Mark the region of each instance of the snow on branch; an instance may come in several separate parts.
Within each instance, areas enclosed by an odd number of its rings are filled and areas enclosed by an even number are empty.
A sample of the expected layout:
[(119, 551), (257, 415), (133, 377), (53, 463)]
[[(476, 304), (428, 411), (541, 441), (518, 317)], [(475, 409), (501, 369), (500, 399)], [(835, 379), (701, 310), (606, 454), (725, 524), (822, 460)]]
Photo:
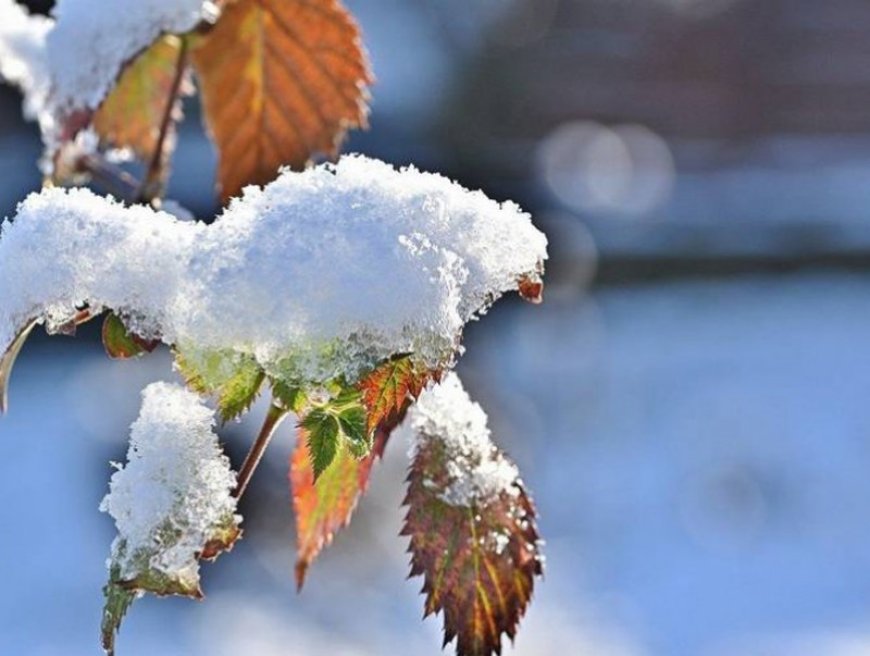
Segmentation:
[(119, 534), (113, 546), (112, 564), (120, 569), (119, 578), (146, 589), (141, 583), (148, 577), (162, 576), (179, 588), (170, 591), (192, 594), (199, 590), (199, 557), (214, 540), (236, 537), (241, 518), (235, 514), (237, 500), (231, 495), (236, 479), (213, 431), (213, 413), (196, 394), (176, 385), (155, 382), (144, 390), (140, 415), (132, 426), (127, 464), (118, 468), (110, 481), (110, 490), (100, 507), (114, 518)]
[(343, 375), (352, 381), (362, 371), (395, 354), (410, 353), (434, 368), (448, 365), (457, 351), (463, 325), (486, 310), (499, 296), (540, 275), (546, 255), (546, 238), (516, 205), (498, 203), (438, 175), (394, 167), (362, 156), (345, 156), (337, 165), (325, 165), (300, 173), (285, 172), (264, 188), (249, 187), (212, 225), (183, 221), (143, 206), (126, 207), (83, 190), (48, 189), (25, 200), (0, 234), (0, 277), (5, 283), (0, 305), (0, 347), (6, 346), (30, 319), (46, 321), (50, 330), (63, 325), (85, 303), (95, 312), (107, 307), (117, 311), (134, 333), (184, 347), (219, 350), (253, 356), (268, 373), (283, 379), (317, 383)]

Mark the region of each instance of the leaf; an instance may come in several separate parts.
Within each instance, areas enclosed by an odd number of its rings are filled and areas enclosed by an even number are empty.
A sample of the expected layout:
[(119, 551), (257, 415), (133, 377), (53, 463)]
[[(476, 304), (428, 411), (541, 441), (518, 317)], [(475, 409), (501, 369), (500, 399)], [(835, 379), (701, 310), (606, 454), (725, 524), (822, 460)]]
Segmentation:
[(306, 395), (304, 391), (301, 387), (292, 386), (277, 380), (271, 380), (273, 398), (286, 410), (292, 411), (298, 415), (302, 413), (307, 403)]
[(216, 396), (219, 415), (224, 423), (235, 419), (247, 412), (258, 396), (265, 378), (265, 373), (253, 357), (238, 353), (222, 351), (201, 351), (190, 348), (175, 348), (175, 364), (188, 386), (199, 394)]
[(544, 285), (539, 275), (533, 276), (526, 276), (521, 279), (518, 284), (518, 290), (521, 297), (525, 300), (533, 304), (539, 304), (543, 302), (543, 293)]
[[(118, 539), (113, 547), (109, 581), (103, 589), (105, 600), (102, 623), (102, 647), (110, 656), (114, 654), (116, 637), (123, 619), (134, 601), (146, 592), (159, 596), (182, 596), (201, 601), (203, 597), (198, 570), (185, 570), (174, 577), (150, 566), (152, 559), (158, 561), (162, 550), (171, 549), (177, 539), (175, 530), (168, 525), (161, 539), (155, 541), (155, 548), (132, 553), (135, 562), (142, 563), (135, 577), (128, 579), (123, 578), (121, 562), (126, 558), (127, 546), (126, 540)], [(216, 527), (214, 534), (197, 557), (201, 560), (213, 561), (223, 552), (230, 551), (242, 534), (235, 516), (229, 516), (221, 525)]]
[(352, 454), (358, 459), (366, 457), (371, 451), (373, 444), (371, 438), (371, 433), (367, 430), (366, 421), (366, 410), (360, 405), (351, 405), (340, 411), (337, 416), (340, 428), (346, 440), (346, 445)]
[(200, 41), (192, 56), (202, 91), (206, 123), (220, 153), (218, 178), (223, 200), (227, 200), (249, 184), (262, 184), (274, 179), (280, 166), (302, 168), (317, 153), (334, 156), (347, 129), (367, 126), (367, 86), (373, 81), (357, 24), (338, 0), (235, 0), (228, 3), (216, 25)]
[(122, 320), (115, 313), (109, 313), (105, 318), (102, 328), (102, 342), (109, 357), (113, 359), (125, 359), (134, 358), (153, 351), (159, 344), (161, 340), (146, 340), (128, 331)]
[(315, 481), (307, 439), (304, 429), (300, 429), (295, 450), (290, 463), (290, 478), (297, 533), (297, 562), (295, 568), (297, 587), (302, 588), (308, 568), (322, 550), (332, 542), (337, 531), (349, 524), (350, 520), (360, 498), (367, 487), (372, 466), (376, 458), (382, 456), (388, 437), (386, 431), (378, 431), (370, 454), (362, 460), (356, 458), (346, 449), (340, 449), (332, 463)]
[(313, 475), (315, 481), (332, 463), (338, 453), (340, 431), (339, 420), (334, 414), (322, 408), (315, 408), (300, 422), (300, 427), (304, 429), (306, 434), (306, 439)]
[(413, 362), (410, 355), (400, 355), (378, 367), (358, 384), (368, 413), (367, 424), (370, 431), (385, 423), (397, 423), (397, 419), (404, 411), (412, 400), (417, 398), (430, 380), (438, 377), (436, 373), (428, 371)]
[(39, 321), (36, 319), (32, 319), (22, 328), (8, 347), (0, 359), (0, 414), (5, 414), (8, 408), (8, 389), (10, 376), (16, 360), (28, 337)]
[[(127, 65), (114, 88), (96, 112), (93, 119), (93, 127), (103, 143), (118, 148), (129, 148), (140, 158), (147, 161), (153, 156), (157, 148), (164, 119), (168, 110), (172, 119), (179, 120), (181, 109), (173, 94), (182, 54), (182, 39), (176, 36), (168, 35), (161, 38)], [(168, 107), (168, 103), (173, 103), (173, 107)]]
[(122, 622), (130, 607), (137, 597), (138, 593), (120, 585), (120, 567), (114, 563), (110, 570), (110, 580), (103, 589), (105, 600), (101, 629), (102, 641), (102, 647), (107, 654), (114, 656), (115, 650), (115, 640)]
[(432, 439), (421, 440), (408, 477), (409, 488), (405, 503), (408, 509), (403, 535), (410, 536), (411, 576), (424, 575), (423, 591), (426, 595), (425, 616), (444, 611), (444, 646), (456, 637), (459, 656), (488, 656), (501, 653), (503, 633), (514, 639), (520, 621), (531, 599), (535, 577), (542, 574), (542, 557), (539, 550), (539, 538), (535, 524), (535, 510), (519, 479), (515, 480), (511, 489), (502, 492), (484, 503), (474, 502), (467, 506), (450, 505), (441, 497), (450, 480), (448, 451), (440, 440)]

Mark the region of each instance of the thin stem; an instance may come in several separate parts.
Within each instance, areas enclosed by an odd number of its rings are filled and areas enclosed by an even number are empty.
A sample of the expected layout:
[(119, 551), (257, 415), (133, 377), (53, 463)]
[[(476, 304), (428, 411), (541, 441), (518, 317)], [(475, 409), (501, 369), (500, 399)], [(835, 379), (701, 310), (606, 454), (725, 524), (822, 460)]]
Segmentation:
[(118, 198), (128, 202), (135, 202), (139, 194), (139, 183), (132, 175), (108, 162), (103, 158), (94, 154), (89, 154), (81, 157), (77, 160), (77, 167), (82, 171), (87, 171), (96, 182)]
[(182, 38), (174, 78), (167, 99), (162, 118), (157, 142), (144, 179), (138, 194), (140, 202), (150, 202), (160, 195), (163, 179), (164, 168), (166, 163), (166, 149), (174, 119), (173, 115), (181, 88), (187, 66), (188, 52), (188, 40)]
[(290, 412), (273, 402), (270, 407), (260, 432), (246, 457), (237, 477), (237, 486), (233, 493), (234, 497), (241, 499), (249, 483), (276, 431), (283, 420)]

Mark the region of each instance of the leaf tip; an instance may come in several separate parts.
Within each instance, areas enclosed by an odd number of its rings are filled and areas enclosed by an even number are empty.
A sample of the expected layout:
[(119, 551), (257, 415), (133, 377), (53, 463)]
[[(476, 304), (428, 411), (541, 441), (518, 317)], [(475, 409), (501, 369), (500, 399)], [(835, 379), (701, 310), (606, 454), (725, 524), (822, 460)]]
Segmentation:
[(309, 565), (306, 559), (299, 559), (295, 566), (295, 574), (297, 595), (302, 593), (305, 582)]

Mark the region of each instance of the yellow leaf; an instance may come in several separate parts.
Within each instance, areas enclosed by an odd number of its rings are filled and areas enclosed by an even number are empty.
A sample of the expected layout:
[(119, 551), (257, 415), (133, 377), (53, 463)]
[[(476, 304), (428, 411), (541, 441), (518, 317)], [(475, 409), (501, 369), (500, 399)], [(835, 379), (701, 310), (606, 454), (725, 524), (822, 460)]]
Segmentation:
[(180, 108), (168, 108), (168, 103), (177, 101), (172, 97), (180, 60), (182, 44), (181, 39), (175, 36), (165, 36), (157, 41), (125, 68), (116, 86), (102, 104), (93, 119), (93, 127), (103, 142), (117, 148), (129, 148), (140, 158), (147, 161), (152, 157), (157, 147), (166, 109), (177, 114)]
[(302, 168), (316, 154), (334, 155), (347, 129), (366, 126), (368, 85), (373, 82), (356, 23), (338, 0), (236, 0), (228, 3), (214, 28), (201, 38), (192, 55), (202, 92), (207, 126), (219, 150), (219, 184), (224, 201), (237, 194), (243, 186), (271, 182), (281, 165)]

